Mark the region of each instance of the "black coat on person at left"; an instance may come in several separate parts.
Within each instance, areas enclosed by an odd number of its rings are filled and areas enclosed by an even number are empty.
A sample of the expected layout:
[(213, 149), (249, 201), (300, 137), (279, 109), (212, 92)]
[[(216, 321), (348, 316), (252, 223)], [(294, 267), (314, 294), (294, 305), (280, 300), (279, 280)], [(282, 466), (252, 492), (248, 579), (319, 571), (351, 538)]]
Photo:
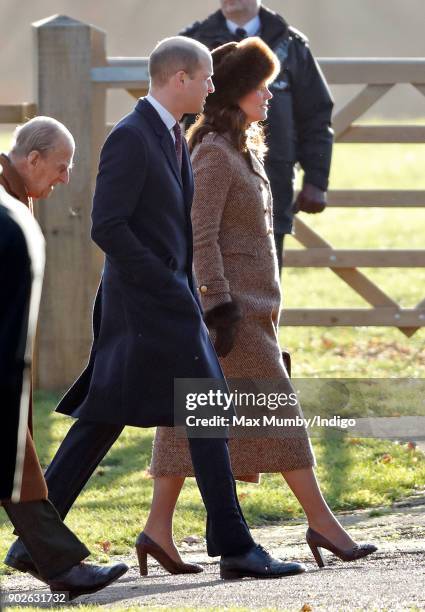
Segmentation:
[(20, 202), (8, 194), (4, 188), (0, 185), (0, 375), (1, 420), (0, 439), (0, 500), (27, 501), (47, 498), (47, 490), (39, 462), (28, 431), (28, 423), (30, 414), (31, 368), (32, 347), (35, 333), (44, 267), (44, 241), (40, 228), (28, 209)]
[(192, 258), (193, 246), (190, 213), (193, 196), (193, 177), (187, 146), (184, 145), (181, 173), (179, 168), (173, 141), (169, 131), (148, 100), (140, 99), (133, 111), (115, 126), (102, 149), (93, 205), (92, 222), (92, 237), (106, 255), (102, 279), (94, 306), (93, 327), (94, 340), (87, 367), (59, 404), (57, 411), (87, 420), (145, 427), (174, 424), (174, 378), (224, 378), (206, 328), (192, 273)]

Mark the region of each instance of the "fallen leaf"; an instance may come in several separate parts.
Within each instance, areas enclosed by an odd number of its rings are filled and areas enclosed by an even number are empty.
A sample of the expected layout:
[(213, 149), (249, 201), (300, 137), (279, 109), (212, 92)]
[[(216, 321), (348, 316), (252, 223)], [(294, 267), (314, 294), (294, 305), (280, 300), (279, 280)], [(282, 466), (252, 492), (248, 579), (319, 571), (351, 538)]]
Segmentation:
[(111, 542), (109, 541), (104, 541), (100, 543), (101, 549), (102, 547), (103, 552), (107, 553), (110, 551), (111, 547)]
[(325, 349), (329, 349), (334, 347), (335, 345), (334, 341), (326, 337), (323, 337), (322, 340), (322, 345)]

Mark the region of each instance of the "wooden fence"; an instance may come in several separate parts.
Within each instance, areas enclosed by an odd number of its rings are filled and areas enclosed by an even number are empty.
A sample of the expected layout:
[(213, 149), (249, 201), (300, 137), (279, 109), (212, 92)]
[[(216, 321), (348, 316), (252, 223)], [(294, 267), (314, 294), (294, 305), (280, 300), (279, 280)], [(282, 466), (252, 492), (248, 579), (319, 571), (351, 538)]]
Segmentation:
[[(37, 104), (0, 107), (0, 122), (17, 123), (36, 113), (53, 116), (65, 123), (74, 135), (77, 143), (77, 152), (72, 180), (68, 186), (57, 190), (51, 198), (38, 204), (36, 212), (47, 239), (47, 266), (38, 337), (36, 385), (46, 389), (62, 388), (72, 382), (86, 361), (91, 340), (90, 313), (103, 258), (89, 238), (91, 202), (100, 148), (108, 129), (105, 112), (107, 89), (124, 89), (136, 98), (146, 93), (148, 85), (147, 58), (128, 58), (106, 57), (106, 33), (87, 24), (62, 16), (57, 16), (33, 24), (37, 73), (35, 97)], [(285, 251), (285, 265), (292, 267), (324, 267), (330, 269), (371, 305), (368, 309), (285, 309), (283, 318), (285, 326), (314, 325), (332, 326), (341, 325), (397, 326), (409, 337), (425, 323), (425, 299), (413, 309), (402, 308), (362, 272), (359, 267), (425, 267), (425, 250), (337, 250), (297, 217), (295, 224), (295, 237), (306, 249)], [(355, 125), (355, 121), (398, 83), (409, 83), (425, 96), (425, 59), (323, 58), (319, 62), (330, 85), (364, 85), (363, 89), (334, 116), (336, 142), (354, 143), (425, 143), (425, 126)], [(329, 192), (329, 207), (425, 207), (425, 191), (362, 190), (334, 191)]]
[[(391, 250), (387, 249), (371, 250), (336, 249), (297, 217), (295, 223), (295, 237), (307, 249), (303, 250), (286, 250), (284, 265), (290, 267), (327, 267), (346, 283), (369, 304), (372, 308), (348, 309), (285, 309), (283, 319), (285, 325), (320, 325), (329, 326), (346, 325), (379, 326), (396, 326), (409, 337), (425, 324), (425, 298), (413, 309), (403, 308), (357, 268), (378, 268), (387, 267), (410, 268), (425, 268), (425, 250)], [(425, 126), (411, 125), (353, 125), (357, 120), (398, 83), (409, 83), (425, 96), (425, 59), (322, 59), (320, 63), (329, 83), (338, 85), (359, 84), (364, 86), (333, 118), (336, 143), (425, 143)], [(425, 207), (425, 190), (330, 190), (328, 207), (371, 207), (390, 208)]]

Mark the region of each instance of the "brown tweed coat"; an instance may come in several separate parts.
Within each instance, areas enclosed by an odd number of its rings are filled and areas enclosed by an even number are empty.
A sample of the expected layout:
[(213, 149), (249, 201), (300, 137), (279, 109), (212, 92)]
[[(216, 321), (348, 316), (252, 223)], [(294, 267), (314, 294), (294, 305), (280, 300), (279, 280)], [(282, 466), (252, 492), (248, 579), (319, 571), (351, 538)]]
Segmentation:
[[(35, 448), (32, 436), (32, 394), (30, 394), (28, 417), (28, 431), (27, 429), (24, 463), (19, 501), (30, 501), (44, 499), (48, 497), (47, 488), (43, 474)], [(33, 206), (32, 199), (27, 196), (25, 185), (8, 158), (5, 154), (0, 154), (0, 185), (4, 187), (5, 191), (26, 206), (33, 212)]]
[[(262, 164), (255, 154), (250, 153), (250, 162), (223, 136), (210, 132), (195, 149), (192, 156), (195, 184), (195, 193), (192, 211), (194, 243), (194, 265), (203, 306), (205, 310), (235, 299), (241, 305), (243, 316), (234, 347), (227, 357), (219, 359), (226, 378), (287, 379), (278, 342), (278, 325), (281, 297), (272, 223), (272, 201), (269, 183)], [(306, 431), (302, 431), (296, 438), (230, 439), (229, 446), (234, 475), (241, 480), (258, 481), (258, 473), (287, 471), (314, 465), (314, 456)], [(173, 428), (158, 428), (155, 437), (151, 467), (153, 477), (171, 475), (187, 476), (194, 475), (186, 440), (176, 436)]]

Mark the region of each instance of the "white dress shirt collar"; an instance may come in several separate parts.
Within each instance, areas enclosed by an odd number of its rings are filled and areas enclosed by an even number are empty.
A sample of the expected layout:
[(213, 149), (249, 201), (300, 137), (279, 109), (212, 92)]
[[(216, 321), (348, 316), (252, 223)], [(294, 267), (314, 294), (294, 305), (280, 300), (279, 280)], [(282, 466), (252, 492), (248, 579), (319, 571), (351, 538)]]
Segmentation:
[(145, 98), (155, 109), (171, 134), (173, 141), (175, 138), (173, 128), (176, 123), (176, 120), (172, 114), (155, 98), (149, 93), (148, 93)]
[(229, 30), (234, 34), (238, 28), (243, 28), (247, 32), (247, 36), (256, 36), (259, 32), (261, 27), (261, 23), (259, 15), (256, 15), (255, 17), (246, 23), (242, 26), (235, 23), (230, 20), (226, 19), (226, 24)]

